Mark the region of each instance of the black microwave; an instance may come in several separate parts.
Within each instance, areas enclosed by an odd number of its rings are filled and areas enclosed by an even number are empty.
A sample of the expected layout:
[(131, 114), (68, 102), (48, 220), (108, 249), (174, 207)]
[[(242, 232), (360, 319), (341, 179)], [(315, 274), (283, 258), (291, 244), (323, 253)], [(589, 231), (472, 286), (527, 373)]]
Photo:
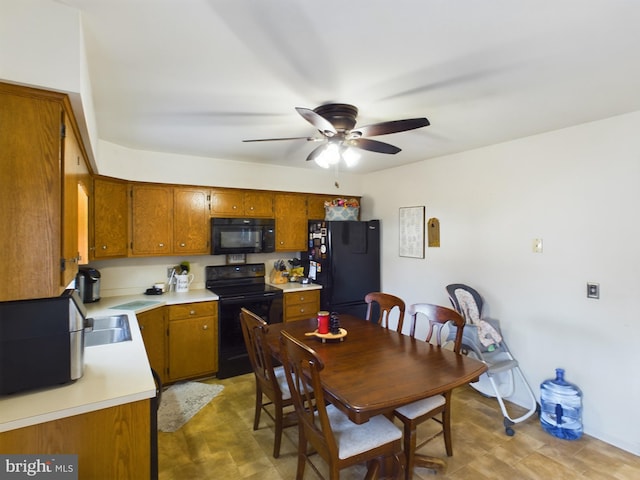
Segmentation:
[(241, 218), (211, 218), (211, 254), (215, 255), (224, 254), (270, 253), (275, 251), (275, 219)]

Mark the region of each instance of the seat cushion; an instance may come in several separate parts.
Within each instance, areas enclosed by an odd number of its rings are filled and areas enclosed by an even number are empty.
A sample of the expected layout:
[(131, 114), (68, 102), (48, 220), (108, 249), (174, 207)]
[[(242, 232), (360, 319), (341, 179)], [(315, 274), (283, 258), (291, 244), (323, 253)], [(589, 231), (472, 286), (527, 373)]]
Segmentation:
[(407, 418), (413, 419), (425, 414), (432, 410), (445, 404), (445, 397), (442, 395), (436, 395), (431, 397), (411, 403), (396, 409), (397, 410), (394, 411)]
[(345, 459), (401, 438), (402, 432), (392, 422), (382, 415), (371, 418), (368, 422), (359, 425), (354, 423), (342, 412), (332, 405), (327, 405), (327, 412), (338, 448), (338, 455), (340, 459)]
[(284, 369), (282, 366), (274, 367), (274, 373), (282, 394), (282, 400), (288, 400), (291, 398), (291, 394), (289, 388)]

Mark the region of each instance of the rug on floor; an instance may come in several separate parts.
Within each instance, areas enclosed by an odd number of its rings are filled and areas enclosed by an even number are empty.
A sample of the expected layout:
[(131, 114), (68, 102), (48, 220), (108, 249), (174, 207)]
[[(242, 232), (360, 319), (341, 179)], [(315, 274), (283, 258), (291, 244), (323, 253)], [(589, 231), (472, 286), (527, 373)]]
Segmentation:
[(212, 400), (217, 395), (223, 390), (223, 386), (215, 384), (207, 384), (199, 382), (186, 382), (173, 385), (163, 392), (160, 405), (158, 411), (158, 430), (165, 432), (174, 432), (180, 428), (194, 416), (198, 411)]

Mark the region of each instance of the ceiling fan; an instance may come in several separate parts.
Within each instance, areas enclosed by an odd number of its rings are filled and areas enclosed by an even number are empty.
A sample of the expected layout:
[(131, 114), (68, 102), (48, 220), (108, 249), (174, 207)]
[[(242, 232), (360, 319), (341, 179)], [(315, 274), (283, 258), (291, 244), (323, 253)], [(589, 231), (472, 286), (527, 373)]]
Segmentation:
[(427, 118), (416, 118), (383, 122), (364, 126), (354, 129), (358, 112), (357, 107), (348, 104), (330, 103), (319, 106), (314, 109), (296, 107), (297, 112), (312, 125), (318, 129), (322, 137), (291, 137), (242, 140), (245, 142), (257, 142), (304, 139), (315, 142), (327, 140), (324, 144), (315, 148), (307, 157), (307, 161), (315, 160), (320, 166), (327, 167), (343, 159), (349, 166), (350, 160), (354, 154), (352, 147), (374, 152), (388, 154), (396, 154), (402, 150), (394, 145), (364, 137), (383, 135), (421, 128), (430, 125)]

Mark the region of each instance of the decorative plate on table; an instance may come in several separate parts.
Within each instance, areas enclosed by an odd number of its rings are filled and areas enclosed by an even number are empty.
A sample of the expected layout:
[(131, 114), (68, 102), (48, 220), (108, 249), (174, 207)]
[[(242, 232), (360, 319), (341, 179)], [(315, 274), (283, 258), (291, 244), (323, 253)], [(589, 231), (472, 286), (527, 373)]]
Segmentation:
[(324, 334), (318, 333), (317, 329), (312, 332), (309, 332), (304, 335), (308, 336), (315, 336), (317, 339), (322, 341), (322, 343), (326, 343), (328, 341), (343, 341), (347, 335), (347, 331), (343, 328), (339, 328), (339, 333), (335, 334), (330, 333)]

